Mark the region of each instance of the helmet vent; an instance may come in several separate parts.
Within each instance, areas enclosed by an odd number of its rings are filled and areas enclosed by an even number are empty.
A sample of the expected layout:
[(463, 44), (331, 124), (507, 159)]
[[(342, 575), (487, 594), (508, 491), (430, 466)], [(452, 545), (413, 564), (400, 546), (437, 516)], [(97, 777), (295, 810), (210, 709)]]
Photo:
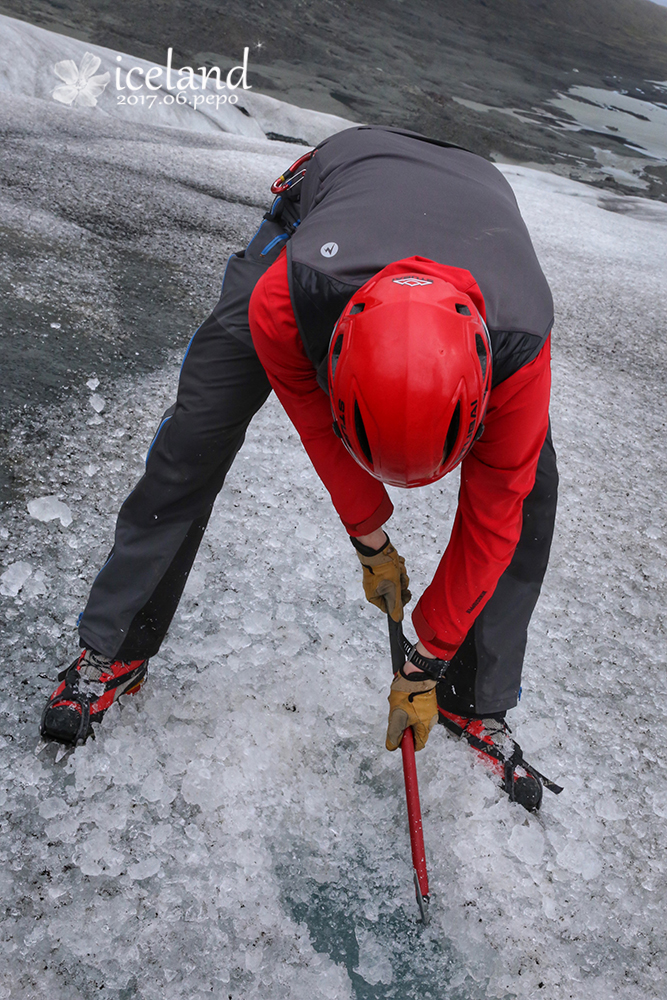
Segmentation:
[(331, 379), (333, 379), (342, 349), (343, 341), (343, 334), (339, 334), (335, 341), (331, 354), (330, 369)]
[(354, 315), (363, 312), (365, 308), (365, 303), (355, 303), (351, 308), (348, 315)]
[(354, 414), (354, 421), (357, 438), (361, 449), (370, 466), (373, 467), (373, 462), (372, 455), (367, 435), (360, 410), (357, 402), (355, 399)]
[(453, 414), (447, 434), (443, 451), (442, 466), (446, 464), (452, 453), (458, 436), (460, 421), (460, 401), (458, 401)]
[(455, 307), (457, 312), (458, 313), (463, 315), (470, 316), (471, 312), (468, 306), (464, 304), (457, 303)]
[(483, 337), (479, 333), (475, 335), (476, 348), (482, 371), (482, 378), (484, 379), (486, 375), (487, 364), (488, 360), (487, 346)]

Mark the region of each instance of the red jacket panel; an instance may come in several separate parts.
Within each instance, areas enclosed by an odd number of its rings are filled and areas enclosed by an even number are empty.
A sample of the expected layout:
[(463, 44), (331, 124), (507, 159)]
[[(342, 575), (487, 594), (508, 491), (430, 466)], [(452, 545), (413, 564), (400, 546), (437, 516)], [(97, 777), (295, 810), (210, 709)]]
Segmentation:
[(393, 512), (393, 505), (382, 483), (375, 479), (354, 460), (333, 430), (333, 420), (329, 399), (317, 382), (315, 370), (305, 353), (292, 308), (288, 285), (286, 255), (284, 251), (259, 280), (251, 298), (249, 312), (250, 327), (255, 347), (272, 387), (297, 430), (309, 456), (349, 534), (357, 536), (367, 534), (382, 526)]
[(537, 358), (491, 391), (483, 433), (461, 465), (461, 484), (458, 507), (449, 542), (432, 581), (414, 610), (412, 620), (420, 639), (430, 651), (444, 659), (451, 659), (477, 616), (490, 598), (500, 577), (512, 559), (522, 528), (523, 501), (534, 485), (538, 459), (548, 430), (551, 375), (549, 338)]

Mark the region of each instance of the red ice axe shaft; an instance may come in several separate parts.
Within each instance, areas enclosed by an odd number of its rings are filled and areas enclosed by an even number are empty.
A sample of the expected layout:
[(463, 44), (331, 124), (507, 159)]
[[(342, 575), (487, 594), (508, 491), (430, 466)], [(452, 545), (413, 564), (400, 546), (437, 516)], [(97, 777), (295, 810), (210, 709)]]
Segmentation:
[(429, 885), (426, 864), (421, 811), (416, 767), (413, 732), (409, 726), (404, 732), (401, 744), (403, 769), (404, 775), (412, 856), (416, 896), (423, 922), (428, 924)]
[[(429, 919), (428, 912), (429, 892), (424, 843), (413, 734), (412, 730), (409, 726), (404, 732), (401, 742), (402, 759), (406, 796), (416, 897), (423, 923), (427, 924)], [(395, 673), (405, 661), (401, 639), (402, 627), (400, 622), (396, 622), (388, 615), (388, 622), (393, 669)]]

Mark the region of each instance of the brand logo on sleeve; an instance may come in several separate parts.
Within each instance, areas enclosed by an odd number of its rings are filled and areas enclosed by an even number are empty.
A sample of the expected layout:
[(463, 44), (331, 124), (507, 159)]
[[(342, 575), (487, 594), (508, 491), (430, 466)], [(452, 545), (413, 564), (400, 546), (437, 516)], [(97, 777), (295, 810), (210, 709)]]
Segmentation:
[(338, 243), (332, 241), (326, 243), (320, 248), (320, 252), (323, 257), (332, 257), (336, 255), (339, 249)]

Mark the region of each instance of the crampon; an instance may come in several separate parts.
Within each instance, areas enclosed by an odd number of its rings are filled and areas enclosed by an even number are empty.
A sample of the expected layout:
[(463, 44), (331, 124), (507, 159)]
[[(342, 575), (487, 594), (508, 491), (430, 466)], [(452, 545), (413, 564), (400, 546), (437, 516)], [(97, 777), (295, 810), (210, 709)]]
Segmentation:
[(83, 744), (93, 732), (91, 723), (101, 721), (107, 709), (123, 694), (135, 694), (146, 680), (148, 659), (130, 661), (112, 660), (85, 648), (78, 658), (58, 675), (59, 685), (48, 700), (43, 712), (40, 725), (40, 734), (44, 738), (76, 746)]
[(555, 794), (559, 794), (563, 789), (525, 761), (521, 747), (511, 737), (511, 731), (505, 721), (492, 718), (465, 718), (439, 707), (439, 721), (450, 733), (465, 740), (483, 762), (500, 780), (501, 786), (511, 799), (530, 811), (538, 811), (542, 800), (544, 786)]

